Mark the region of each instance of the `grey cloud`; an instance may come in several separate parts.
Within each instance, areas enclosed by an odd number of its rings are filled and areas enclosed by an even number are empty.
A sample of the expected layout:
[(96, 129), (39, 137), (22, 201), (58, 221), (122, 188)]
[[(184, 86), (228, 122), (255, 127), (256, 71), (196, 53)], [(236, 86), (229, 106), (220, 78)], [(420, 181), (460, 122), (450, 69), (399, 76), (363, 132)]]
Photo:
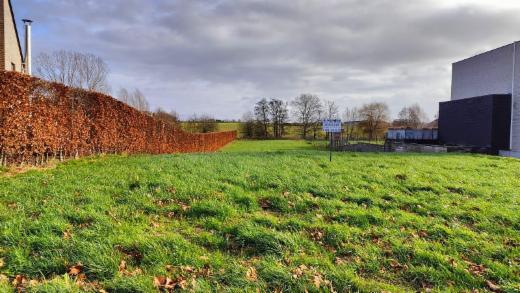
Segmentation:
[(289, 99), (303, 92), (314, 92), (326, 99), (337, 99), (343, 106), (360, 104), (367, 101), (380, 100), (392, 103), (392, 110), (396, 112), (407, 103), (418, 102), (428, 108), (432, 117), (436, 110), (436, 102), (449, 97), (450, 63), (478, 52), (514, 41), (519, 38), (515, 28), (519, 26), (518, 10), (497, 10), (490, 6), (464, 5), (445, 7), (432, 0), (363, 0), (327, 1), (295, 0), (291, 1), (227, 0), (212, 1), (176, 0), (113, 0), (109, 1), (59, 0), (17, 0), (14, 6), (24, 17), (35, 18), (35, 50), (69, 49), (93, 52), (105, 58), (112, 67), (111, 79), (115, 88), (122, 86), (142, 88), (155, 106), (176, 109), (184, 115), (199, 112), (213, 113), (223, 118), (238, 118), (251, 106), (246, 104), (254, 97), (268, 96)]

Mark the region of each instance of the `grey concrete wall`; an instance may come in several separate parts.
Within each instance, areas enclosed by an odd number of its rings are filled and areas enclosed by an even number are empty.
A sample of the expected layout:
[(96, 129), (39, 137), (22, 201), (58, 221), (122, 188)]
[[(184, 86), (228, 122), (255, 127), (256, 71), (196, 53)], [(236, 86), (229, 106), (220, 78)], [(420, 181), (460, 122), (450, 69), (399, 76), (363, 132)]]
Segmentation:
[(494, 94), (511, 94), (512, 90), (513, 54), (513, 45), (508, 45), (461, 61), (453, 64), (452, 79), (452, 100), (456, 100), (461, 99)]
[(496, 94), (511, 94), (513, 99), (513, 108), (511, 138), (512, 150), (516, 151), (520, 151), (520, 41), (515, 44), (510, 44), (496, 49), (461, 61), (453, 64), (452, 79), (452, 100), (456, 100), (480, 96)]

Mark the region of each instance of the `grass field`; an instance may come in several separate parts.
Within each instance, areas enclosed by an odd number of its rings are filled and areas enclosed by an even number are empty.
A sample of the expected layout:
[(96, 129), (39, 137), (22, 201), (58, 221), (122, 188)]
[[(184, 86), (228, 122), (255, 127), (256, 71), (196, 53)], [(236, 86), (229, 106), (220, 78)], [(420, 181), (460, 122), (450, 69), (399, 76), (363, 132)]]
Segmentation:
[(516, 292), (520, 291), (520, 161), (494, 157), (461, 155), (365, 154), (336, 154), (333, 162), (329, 163), (327, 154), (304, 142), (248, 142), (240, 141), (215, 154), (148, 156), (106, 156), (66, 162), (51, 170), (31, 171), (11, 177), (0, 177), (0, 292), (12, 292), (14, 285), (32, 292), (73, 292), (105, 290), (109, 292), (150, 292), (171, 288), (201, 291), (266, 291), (303, 292), (334, 291), (391, 292), (436, 290), (457, 292), (470, 290)]
[(327, 142), (321, 141), (286, 140), (239, 140), (225, 147), (220, 151), (230, 153), (260, 153), (279, 152), (288, 151), (311, 150), (325, 150), (326, 148)]

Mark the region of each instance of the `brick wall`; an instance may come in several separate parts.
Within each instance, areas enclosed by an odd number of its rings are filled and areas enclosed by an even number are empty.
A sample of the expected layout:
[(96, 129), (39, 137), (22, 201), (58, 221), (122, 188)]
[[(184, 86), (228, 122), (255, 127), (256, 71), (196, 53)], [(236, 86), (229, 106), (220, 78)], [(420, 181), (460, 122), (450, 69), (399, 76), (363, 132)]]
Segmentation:
[(3, 19), (4, 27), (3, 31), (4, 37), (3, 36), (4, 44), (4, 51), (3, 55), (5, 59), (3, 65), (6, 70), (12, 70), (12, 64), (14, 64), (16, 68), (16, 71), (21, 72), (22, 70), (22, 58), (18, 36), (17, 37), (16, 25), (14, 22), (14, 17), (11, 11), (10, 0), (2, 0), (3, 4)]

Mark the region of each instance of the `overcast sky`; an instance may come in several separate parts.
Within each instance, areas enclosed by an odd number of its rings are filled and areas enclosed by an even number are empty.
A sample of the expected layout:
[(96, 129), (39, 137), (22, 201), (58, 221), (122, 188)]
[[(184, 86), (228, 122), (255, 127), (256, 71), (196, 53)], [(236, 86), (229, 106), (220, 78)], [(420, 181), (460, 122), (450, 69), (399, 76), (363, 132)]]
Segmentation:
[(174, 109), (184, 117), (197, 113), (209, 113), (224, 119), (240, 118), (261, 97), (289, 100), (302, 93), (318, 94), (322, 99), (335, 100), (343, 108), (373, 101), (388, 102), (394, 115), (405, 105), (417, 102), (433, 117), (438, 108), (438, 102), (450, 98), (451, 63), (487, 50), (520, 40), (520, 0), (345, 0), (341, 1), (271, 0), (200, 0), (12, 0), (17, 19), (30, 18), (34, 20), (33, 40), (34, 54), (62, 49), (94, 53), (104, 58), (111, 67), (110, 82), (115, 94), (120, 87), (139, 88), (144, 92), (154, 108)]

